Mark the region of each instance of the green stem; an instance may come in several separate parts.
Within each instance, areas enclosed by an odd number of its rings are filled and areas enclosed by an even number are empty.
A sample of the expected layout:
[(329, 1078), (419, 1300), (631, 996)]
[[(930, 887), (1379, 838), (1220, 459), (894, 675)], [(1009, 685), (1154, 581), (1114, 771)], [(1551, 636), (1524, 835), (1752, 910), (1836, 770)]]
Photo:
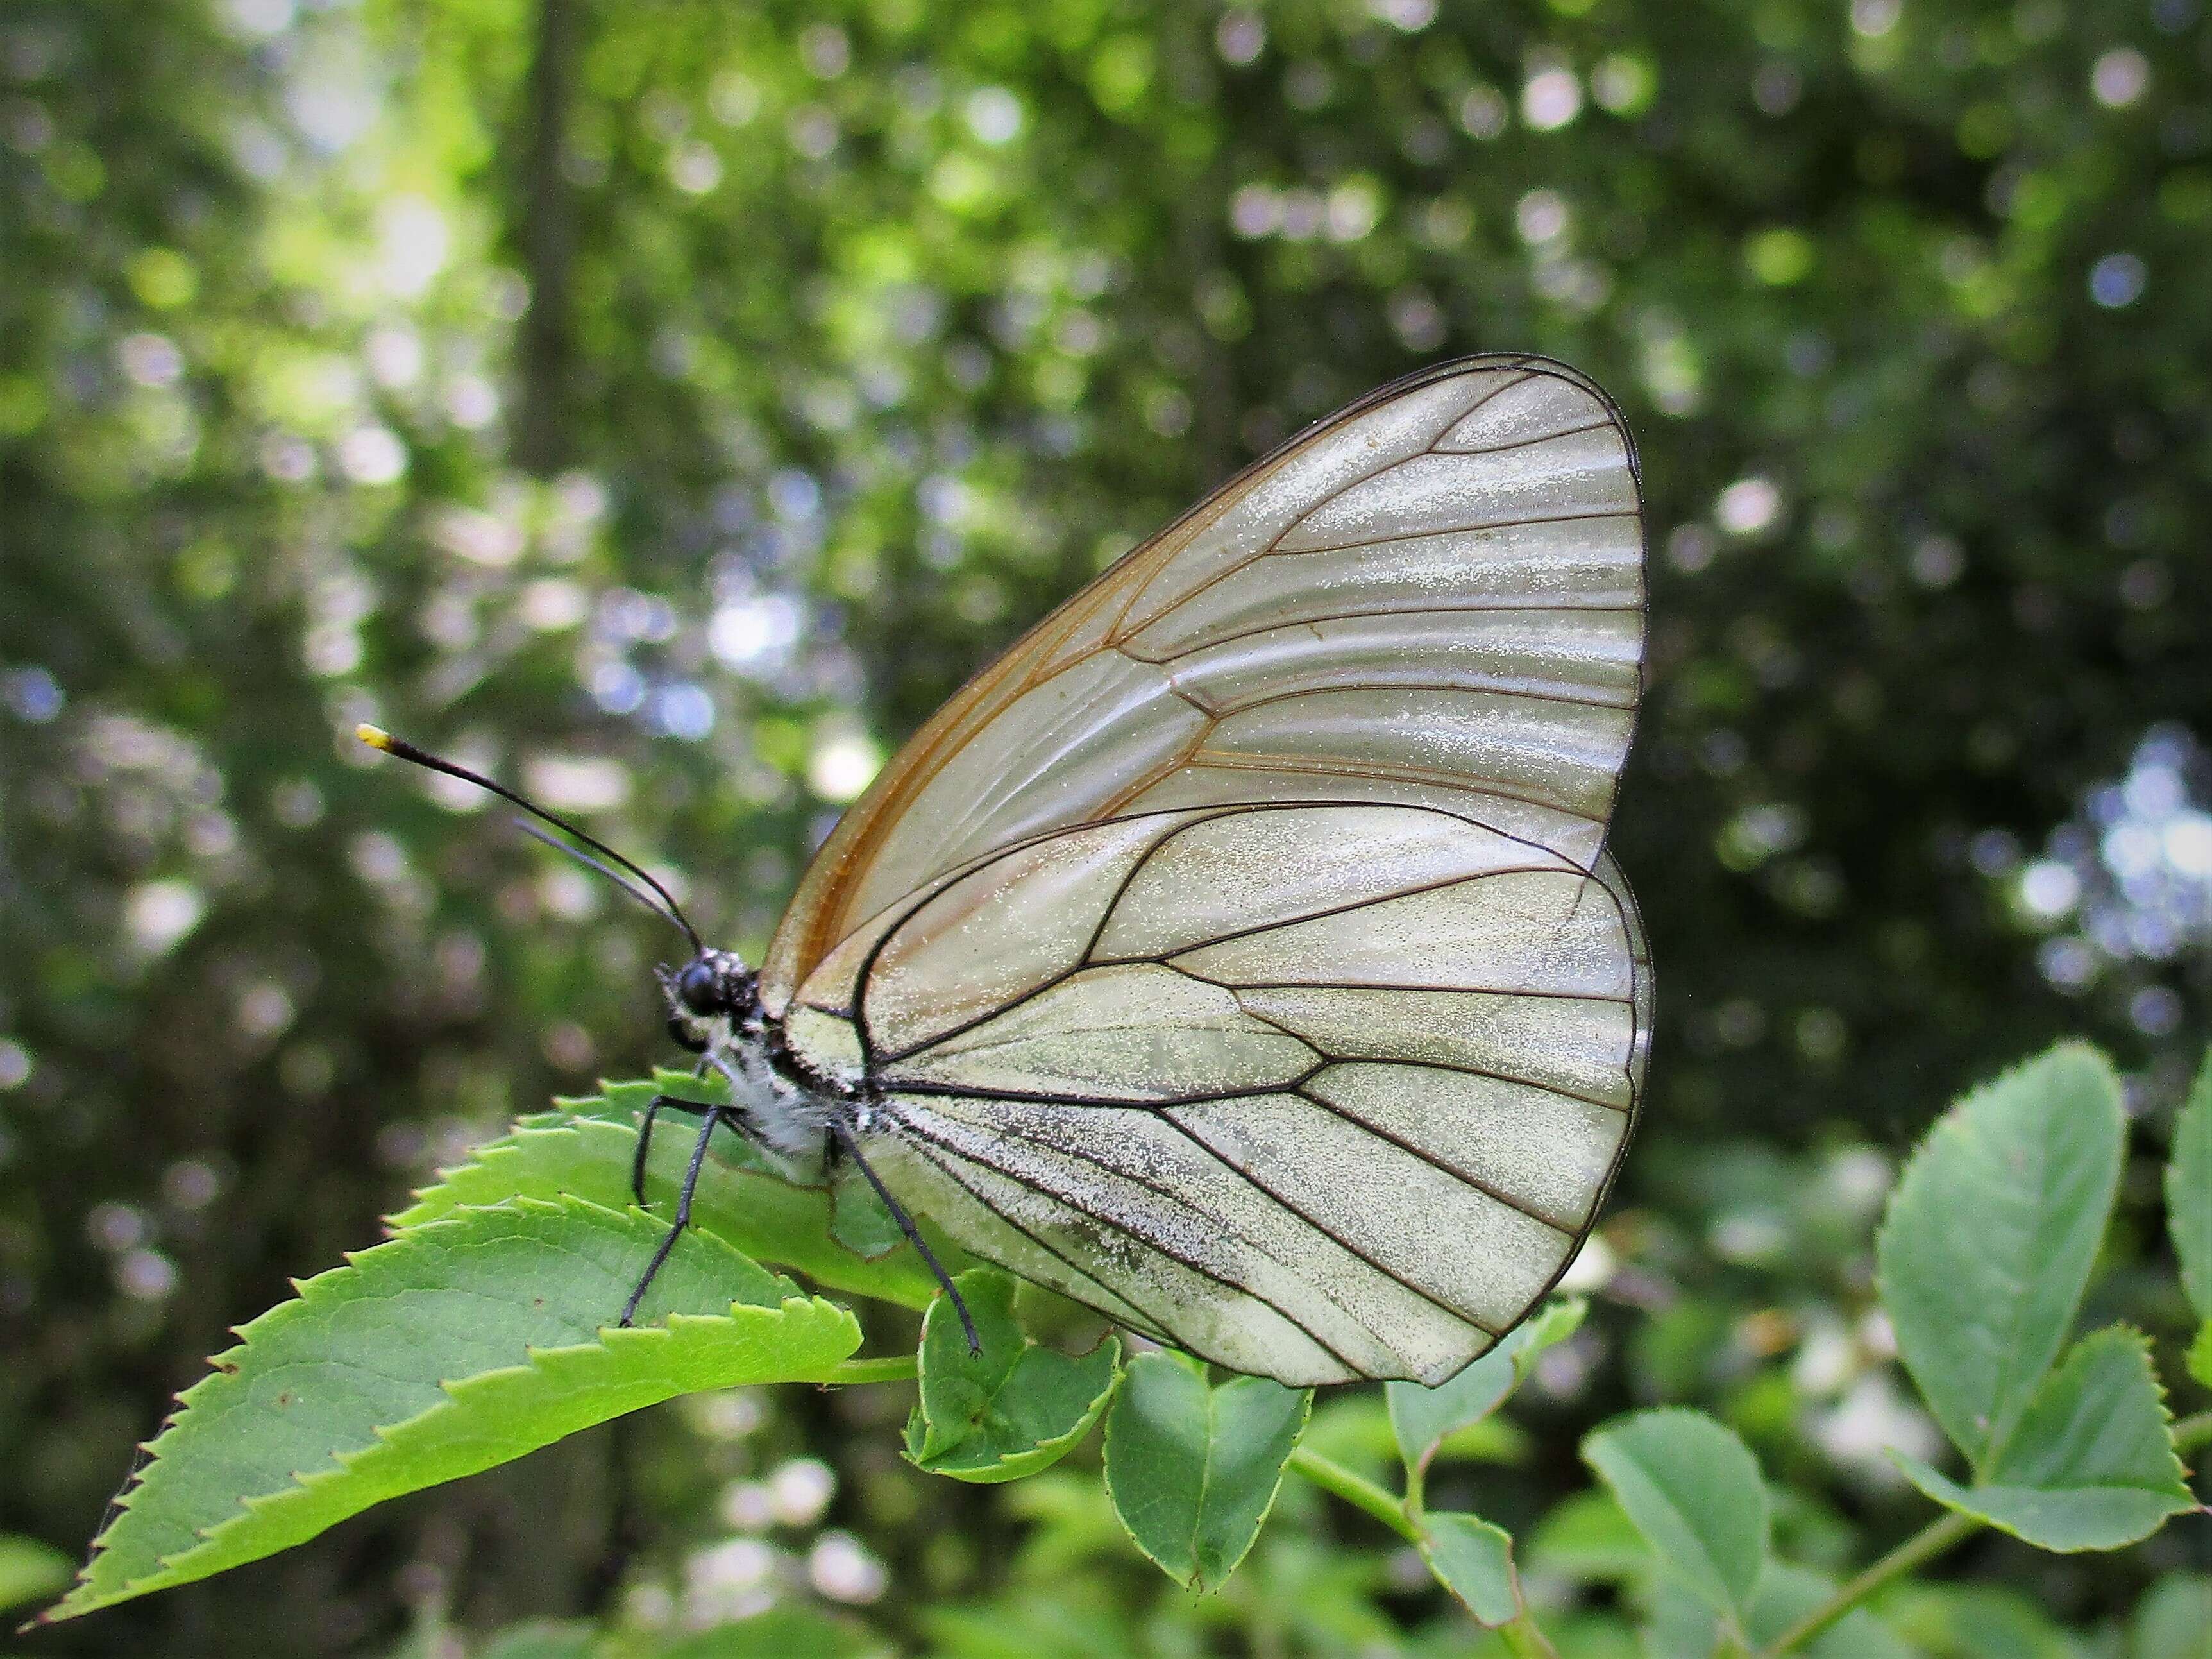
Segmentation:
[(1822, 1632), (1887, 1583), (1914, 1570), (1969, 1537), (1985, 1524), (1978, 1518), (1954, 1512), (1946, 1514), (1887, 1553), (1837, 1591), (1832, 1597), (1788, 1629), (1764, 1650), (1769, 1654), (1787, 1653)]
[[(1293, 1449), (1287, 1465), (1321, 1487), (1368, 1514), (1417, 1547), (1421, 1542), (1420, 1528), (1410, 1510), (1411, 1500), (1402, 1500), (1377, 1484), (1302, 1445)], [(1527, 1613), (1496, 1630), (1510, 1652), (1519, 1659), (1559, 1659), (1557, 1650)]]
[(2172, 1424), (2172, 1437), (2177, 1453), (2185, 1454), (2212, 1442), (2212, 1411), (2205, 1411), (2185, 1418)]
[(1301, 1445), (1290, 1455), (1289, 1466), (1316, 1485), (1371, 1516), (1408, 1542), (1419, 1544), (1419, 1528), (1407, 1516), (1400, 1499), (1382, 1486)]
[(852, 1385), (888, 1381), (911, 1380), (919, 1376), (918, 1354), (904, 1354), (844, 1361), (817, 1380), (825, 1385)]

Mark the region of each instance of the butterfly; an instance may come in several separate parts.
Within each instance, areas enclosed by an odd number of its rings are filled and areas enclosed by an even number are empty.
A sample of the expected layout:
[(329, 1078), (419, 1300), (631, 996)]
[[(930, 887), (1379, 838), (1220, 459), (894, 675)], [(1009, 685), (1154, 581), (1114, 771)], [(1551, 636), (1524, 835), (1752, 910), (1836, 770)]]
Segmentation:
[(664, 1106), (704, 1115), (674, 1219), (624, 1320), (680, 1233), (712, 1131), (725, 1124), (783, 1156), (850, 1158), (967, 1313), (910, 1216), (919, 1211), (967, 1250), (1210, 1363), (1301, 1386), (1376, 1377), (1441, 1382), (1489, 1348), (1549, 1293), (1586, 1238), (1631, 1138), (1649, 1054), (1653, 973), (1634, 900), (1606, 841), (1640, 697), (1645, 636), (1641, 474), (1620, 411), (1587, 377), (1553, 361), (1522, 355), (1470, 357), (1398, 380), (1314, 425), (1238, 475), (1052, 612), (955, 695), (900, 751), (820, 847), (758, 968), (702, 942), (663, 886), (617, 852), (491, 781), (367, 728), (375, 745), (495, 789), (644, 882), (568, 847), (684, 929), (693, 955), (661, 975), (672, 1036), (730, 1083), (729, 1107), (656, 1101), (641, 1127), (637, 1168)]

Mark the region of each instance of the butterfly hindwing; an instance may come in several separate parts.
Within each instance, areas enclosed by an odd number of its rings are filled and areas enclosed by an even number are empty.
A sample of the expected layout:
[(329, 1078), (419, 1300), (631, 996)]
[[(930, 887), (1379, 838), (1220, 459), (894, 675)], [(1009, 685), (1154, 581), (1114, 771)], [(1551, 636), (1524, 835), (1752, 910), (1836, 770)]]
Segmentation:
[(1370, 1375), (1442, 1379), (1478, 1354), (1544, 1293), (1585, 1234), (1628, 1137), (1649, 1027), (1648, 973), (1632, 911), (1610, 867), (1589, 874), (1559, 857), (1431, 807), (1328, 803), (1157, 814), (1068, 831), (988, 861), (912, 907), (877, 948), (850, 1018), (882, 1101), (878, 1166), (897, 1189), (969, 1247), (1222, 1364), (1307, 1383)]

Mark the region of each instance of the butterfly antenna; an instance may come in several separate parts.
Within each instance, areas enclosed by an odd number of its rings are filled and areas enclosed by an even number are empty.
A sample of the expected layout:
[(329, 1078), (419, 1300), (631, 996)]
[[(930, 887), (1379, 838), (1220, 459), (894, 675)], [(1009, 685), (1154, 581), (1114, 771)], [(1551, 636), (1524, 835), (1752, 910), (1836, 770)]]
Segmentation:
[(550, 848), (595, 871), (659, 918), (680, 928), (683, 923), (653, 894), (613, 867), (522, 818), (511, 820), (516, 828)]
[(405, 741), (370, 723), (358, 725), (356, 735), (368, 747), (484, 789), (581, 843), (638, 878), (661, 902), (657, 906), (601, 862), (532, 830), (532, 834), (604, 874), (658, 912), (665, 906), (665, 916), (684, 932), (696, 954), (704, 951), (704, 942), (685, 918), (670, 889), (644, 869), (576, 826), (489, 778)]

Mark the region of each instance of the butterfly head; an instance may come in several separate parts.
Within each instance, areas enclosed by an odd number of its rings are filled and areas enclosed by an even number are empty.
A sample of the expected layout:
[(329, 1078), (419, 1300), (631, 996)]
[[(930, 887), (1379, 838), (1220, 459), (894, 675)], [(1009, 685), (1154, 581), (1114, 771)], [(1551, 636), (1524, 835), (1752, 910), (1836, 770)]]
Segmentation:
[(735, 953), (704, 948), (679, 968), (660, 967), (656, 970), (667, 1004), (667, 1028), (672, 1040), (691, 1052), (704, 1052), (716, 1042), (744, 1028), (758, 1010), (757, 977)]

